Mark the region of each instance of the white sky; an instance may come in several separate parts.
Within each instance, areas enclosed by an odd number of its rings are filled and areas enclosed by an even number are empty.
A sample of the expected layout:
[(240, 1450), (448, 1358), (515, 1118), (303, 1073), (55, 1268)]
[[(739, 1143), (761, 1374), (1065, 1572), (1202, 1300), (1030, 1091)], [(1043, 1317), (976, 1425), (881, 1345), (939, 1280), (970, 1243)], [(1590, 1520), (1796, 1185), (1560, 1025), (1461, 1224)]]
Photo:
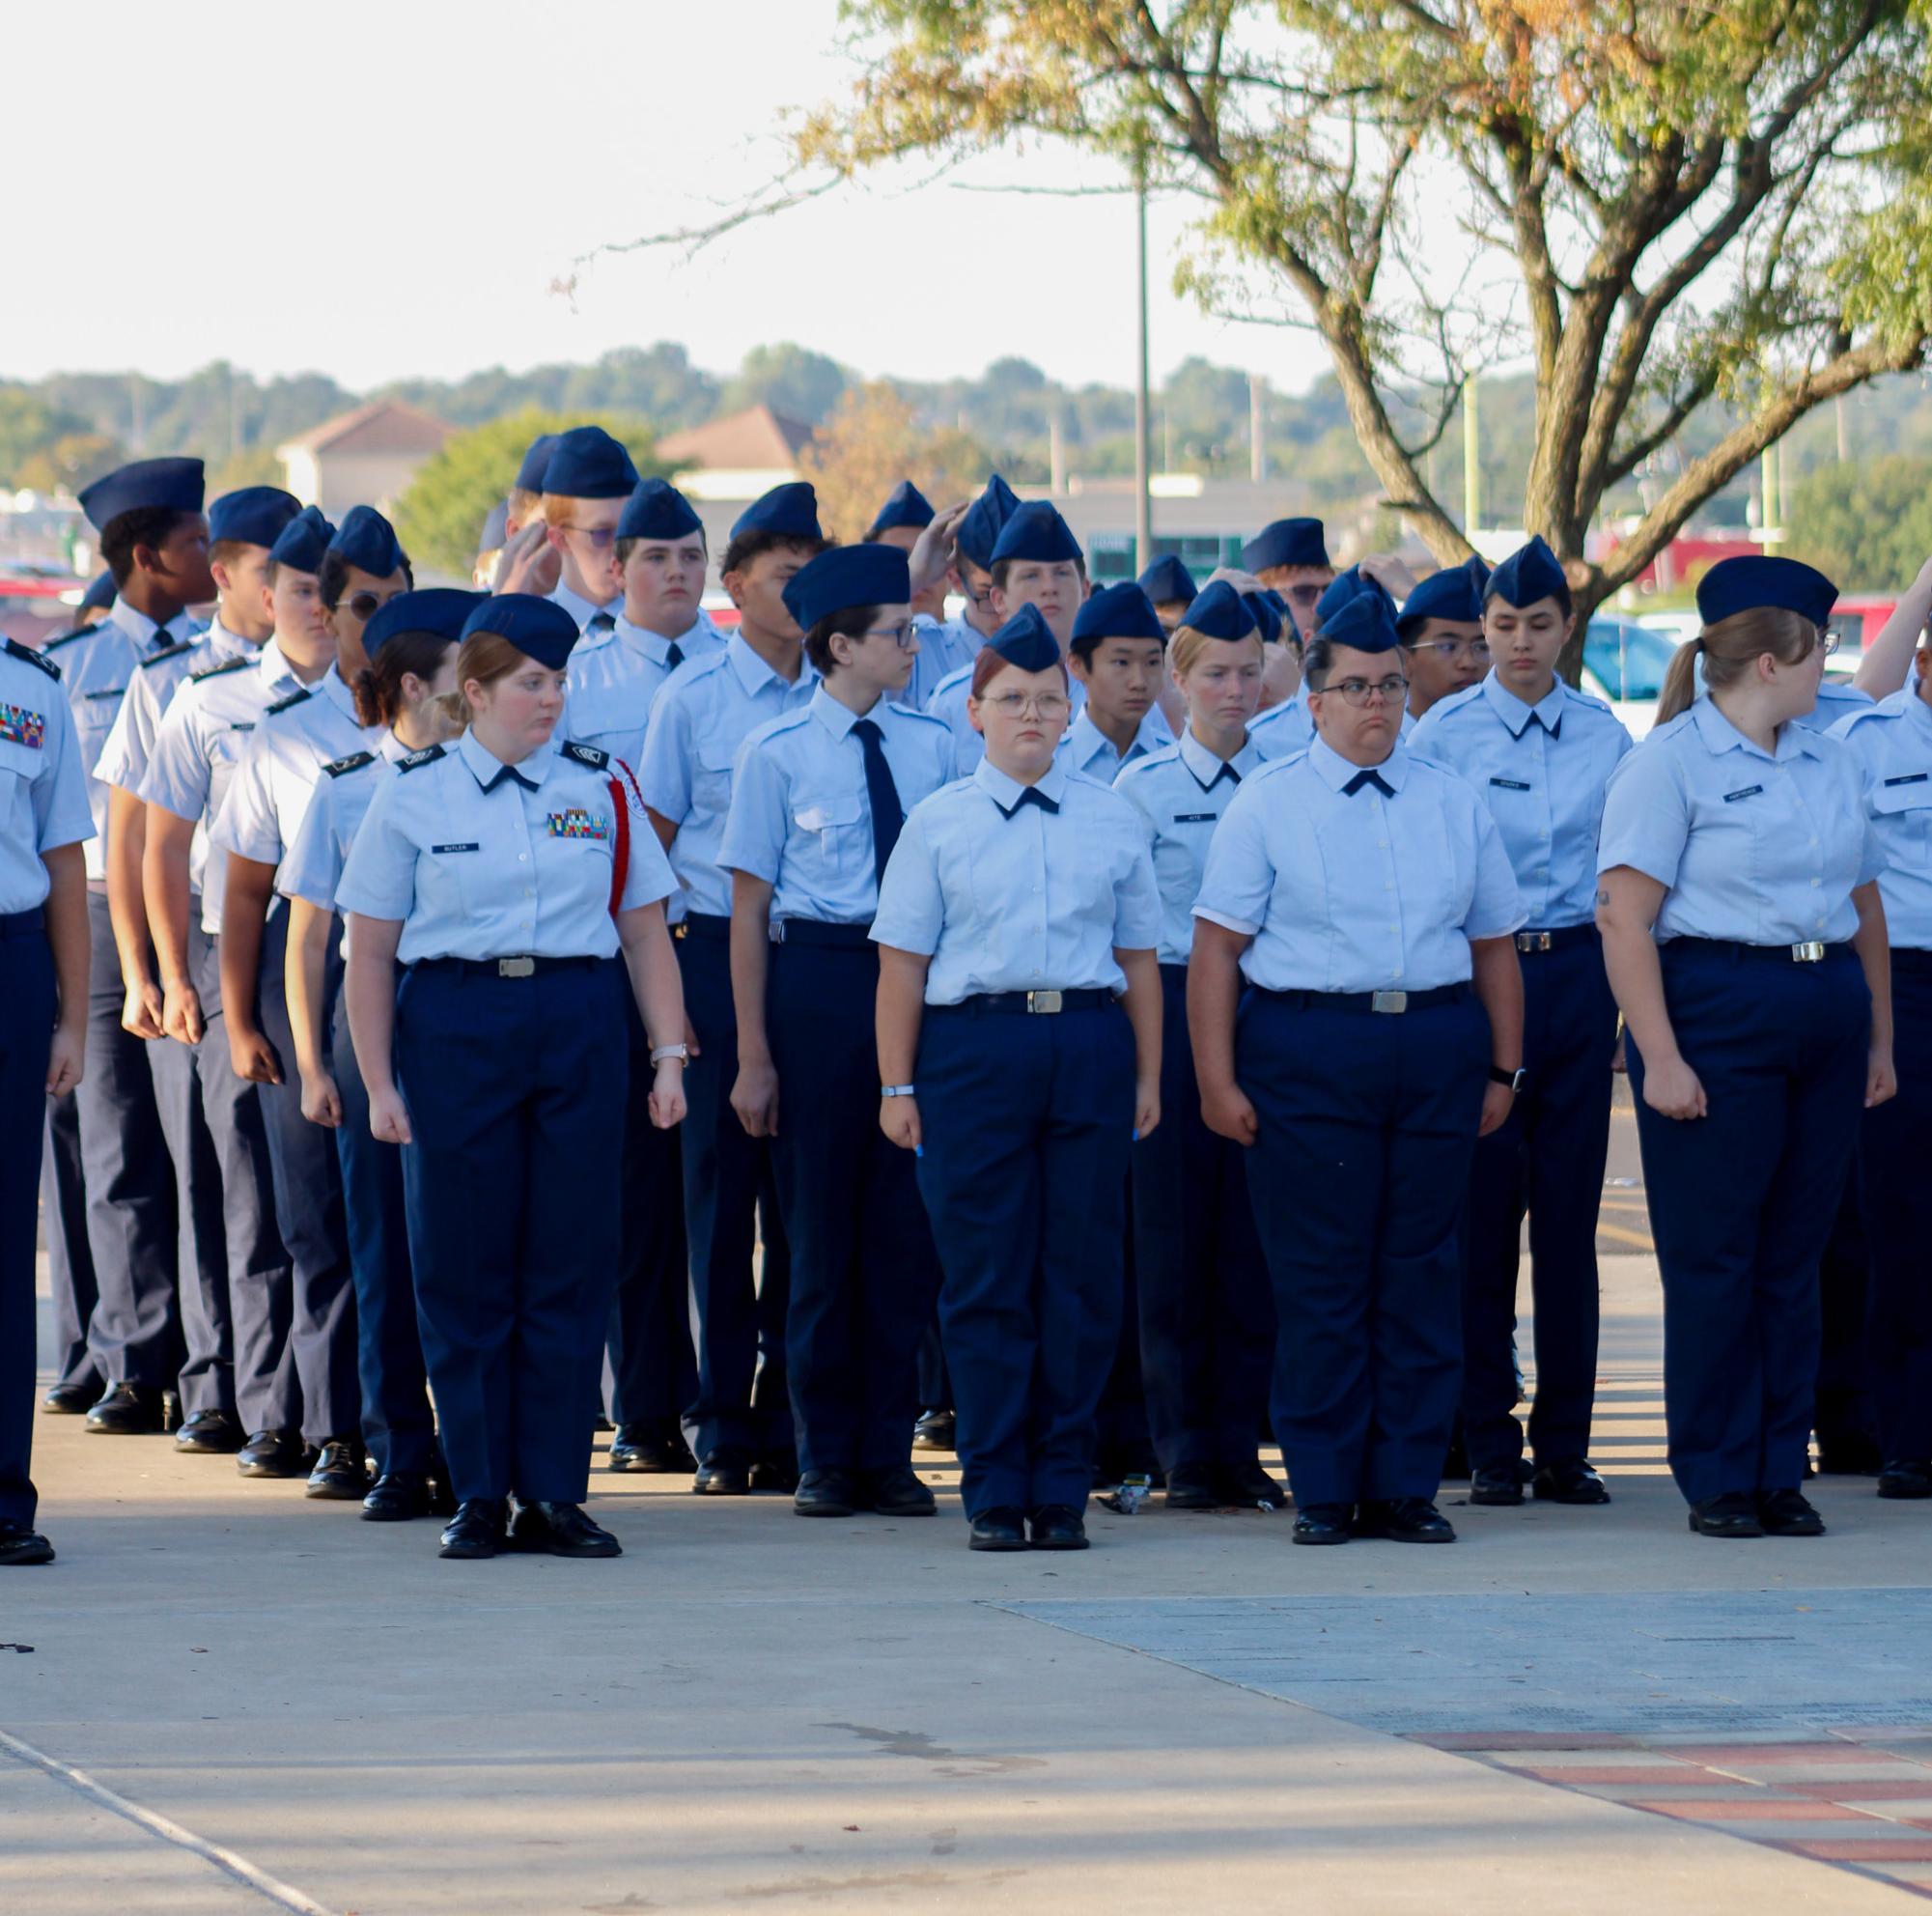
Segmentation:
[[(16, 6), (7, 13), (8, 99), (0, 124), (9, 175), (10, 249), (18, 261), (44, 252), (44, 273), (17, 271), (0, 308), (0, 378), (130, 367), (171, 378), (220, 356), (261, 375), (319, 369), (355, 389), (407, 374), (451, 378), (484, 366), (591, 360), (613, 346), (681, 339), (700, 366), (729, 372), (751, 345), (790, 338), (868, 373), (926, 378), (975, 373), (1000, 354), (1022, 354), (1066, 381), (1132, 382), (1134, 329), (1133, 200), (993, 196), (907, 178), (878, 182), (743, 228), (689, 261), (676, 248), (600, 260), (582, 275), (574, 303), (551, 289), (596, 244), (706, 221), (777, 170), (780, 115), (836, 93), (852, 70), (838, 46), (836, 0), (335, 0), (300, 8), (266, 0), (104, 0), (91, 10)], [(1215, 322), (1170, 293), (1167, 276), (1189, 211), (1176, 201), (1152, 211), (1154, 377), (1196, 352), (1298, 390), (1326, 367), (1326, 354), (1305, 332)], [(1046, 155), (979, 164), (976, 181), (1110, 184), (1099, 163)], [(1029, 264), (1078, 286), (1030, 299), (983, 288), (1024, 281)], [(84, 274), (98, 291), (67, 292), (68, 270), (103, 253), (113, 261)]]

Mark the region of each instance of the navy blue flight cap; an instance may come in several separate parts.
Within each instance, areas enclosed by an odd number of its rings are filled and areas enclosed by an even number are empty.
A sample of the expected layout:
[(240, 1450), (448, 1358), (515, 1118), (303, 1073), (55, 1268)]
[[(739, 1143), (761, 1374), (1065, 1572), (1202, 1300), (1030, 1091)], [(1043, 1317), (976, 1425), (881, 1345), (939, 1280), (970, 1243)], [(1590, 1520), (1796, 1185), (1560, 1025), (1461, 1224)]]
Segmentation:
[(628, 498), (639, 482), (639, 476), (625, 447), (602, 427), (588, 425), (571, 429), (557, 436), (546, 467), (542, 491), (551, 495), (585, 498)]
[(385, 578), (402, 568), (406, 558), (390, 521), (373, 507), (360, 504), (350, 508), (331, 541), (330, 549), (343, 556), (351, 565), (377, 578)]
[(1405, 638), (1424, 621), (1433, 618), (1465, 623), (1480, 623), (1482, 615), (1481, 588), (1466, 566), (1443, 567), (1421, 580), (1404, 601), (1397, 624)]
[(824, 539), (818, 517), (815, 488), (808, 482), (798, 481), (775, 486), (748, 506), (730, 528), (733, 540), (746, 534), (765, 534), (783, 539), (815, 542)]
[(1734, 614), (1755, 608), (1778, 608), (1797, 611), (1816, 627), (1824, 625), (1838, 596), (1835, 583), (1817, 570), (1794, 560), (1765, 554), (1723, 558), (1709, 570), (1696, 587), (1696, 607), (1706, 627)]
[(406, 634), (425, 633), (455, 643), (462, 636), (467, 618), (490, 596), (482, 592), (441, 588), (424, 588), (405, 592), (385, 602), (369, 620), (361, 635), (364, 649), (373, 658), (382, 643)]
[(880, 509), (866, 535), (868, 541), (876, 541), (882, 531), (904, 528), (922, 529), (931, 523), (936, 515), (930, 502), (910, 480), (907, 478), (897, 485)]
[(325, 553), (335, 534), (335, 528), (323, 516), (318, 506), (312, 504), (305, 507), (285, 525), (270, 548), (270, 560), (277, 565), (311, 574), (319, 574)]
[(1326, 632), (1329, 623), (1344, 606), (1359, 597), (1368, 596), (1378, 600), (1386, 606), (1392, 622), (1396, 613), (1395, 601), (1380, 581), (1361, 572), (1358, 566), (1351, 566), (1339, 574), (1324, 591), (1316, 606), (1315, 624), (1319, 631)]
[(465, 640), (482, 632), (501, 636), (530, 659), (551, 670), (562, 670), (580, 634), (574, 618), (557, 602), (531, 594), (515, 592), (483, 596), (462, 624), (460, 637)]
[(208, 509), (210, 543), (234, 542), (271, 548), (285, 525), (300, 512), (300, 503), (292, 493), (271, 486), (252, 486), (229, 493), (214, 500)]
[(993, 549), (992, 563), (1017, 559), (1040, 564), (1082, 560), (1082, 550), (1061, 515), (1049, 501), (1038, 500), (1022, 503), (1009, 516)]
[(683, 494), (662, 478), (655, 477), (641, 480), (625, 505), (615, 533), (619, 540), (644, 539), (674, 540), (702, 530), (702, 521)]
[(114, 601), (118, 590), (111, 571), (104, 571), (92, 581), (82, 595), (77, 609), (82, 612), (110, 607)]
[(77, 498), (95, 530), (103, 532), (114, 520), (133, 510), (156, 509), (198, 514), (203, 508), (205, 490), (204, 462), (195, 458), (169, 457), (131, 462), (107, 474), (81, 491)]
[(988, 642), (989, 646), (1009, 663), (1026, 671), (1042, 671), (1063, 662), (1059, 646), (1050, 629), (1036, 606), (1027, 605), (1002, 625)]
[(1018, 498), (1002, 476), (996, 472), (991, 476), (985, 489), (962, 518), (955, 531), (955, 545), (958, 551), (983, 570), (990, 570), (994, 548), (1005, 524), (1019, 506)]
[(1472, 552), (1463, 563), (1463, 568), (1474, 581), (1479, 596), (1484, 590), (1491, 576), (1491, 568), (1479, 553)]
[(1244, 567), (1254, 574), (1277, 566), (1326, 567), (1330, 563), (1325, 543), (1323, 521), (1316, 518), (1302, 517), (1274, 521), (1243, 547)]
[(1258, 623), (1247, 600), (1227, 579), (1216, 579), (1204, 588), (1190, 605), (1181, 621), (1182, 625), (1208, 637), (1228, 640), (1241, 639), (1258, 631)]
[(1395, 649), (1401, 643), (1386, 595), (1362, 592), (1337, 610), (1331, 619), (1323, 621), (1320, 636), (1330, 643), (1375, 655)]
[(1491, 574), (1484, 589), (1484, 602), (1498, 599), (1519, 609), (1535, 604), (1545, 598), (1568, 593), (1568, 579), (1549, 545), (1538, 535), (1533, 535), (1527, 543), (1501, 562)]
[(783, 602), (801, 630), (808, 630), (824, 619), (850, 608), (909, 604), (910, 597), (909, 559), (905, 550), (888, 545), (868, 543), (824, 550), (793, 576), (782, 591)]
[(1265, 589), (1241, 594), (1249, 610), (1264, 643), (1274, 643), (1280, 641), (1283, 623), (1283, 614), (1274, 596)]
[(559, 435), (546, 432), (532, 441), (522, 457), (514, 484), (517, 489), (541, 494), (546, 489), (546, 480), (550, 458), (556, 446)]
[(1147, 594), (1136, 581), (1119, 581), (1105, 586), (1092, 593), (1079, 607), (1073, 627), (1072, 647), (1080, 649), (1085, 642), (1113, 637), (1159, 639), (1164, 646), (1166, 633)]
[(1138, 583), (1149, 599), (1156, 606), (1172, 603), (1190, 604), (1198, 595), (1198, 587), (1188, 568), (1177, 556), (1168, 555), (1157, 559), (1139, 574)]
[(507, 529), (508, 508), (507, 502), (499, 502), (490, 509), (485, 521), (478, 544), (478, 556), (498, 551), (506, 543), (508, 535)]

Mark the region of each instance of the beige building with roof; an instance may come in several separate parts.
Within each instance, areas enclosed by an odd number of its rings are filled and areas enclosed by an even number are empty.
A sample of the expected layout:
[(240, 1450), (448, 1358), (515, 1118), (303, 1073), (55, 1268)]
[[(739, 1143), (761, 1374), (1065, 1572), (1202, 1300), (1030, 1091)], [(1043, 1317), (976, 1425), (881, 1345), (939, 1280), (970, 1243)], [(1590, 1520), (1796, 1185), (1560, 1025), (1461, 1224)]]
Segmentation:
[(387, 514), (426, 461), (435, 454), (456, 429), (412, 406), (394, 400), (375, 400), (330, 420), (276, 448), (287, 490), (305, 504), (316, 504), (334, 521), (354, 504), (369, 503)]

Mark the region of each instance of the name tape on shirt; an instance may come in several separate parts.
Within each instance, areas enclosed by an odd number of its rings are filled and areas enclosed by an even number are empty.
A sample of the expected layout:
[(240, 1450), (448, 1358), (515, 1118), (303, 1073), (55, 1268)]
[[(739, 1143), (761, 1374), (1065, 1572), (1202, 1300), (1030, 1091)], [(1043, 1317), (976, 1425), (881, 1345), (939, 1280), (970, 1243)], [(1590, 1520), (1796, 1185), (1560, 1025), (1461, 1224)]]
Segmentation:
[(1883, 780), (1883, 785), (1887, 788), (1926, 782), (1932, 775), (1924, 772), (1889, 777)]
[(1498, 776), (1492, 776), (1489, 781), (1491, 786), (1512, 791), (1527, 792), (1533, 789), (1528, 782)]
[(21, 706), (0, 703), (0, 740), (38, 749), (43, 749), (45, 723), (43, 715)]
[(1748, 787), (1724, 794), (1724, 803), (1729, 803), (1762, 794), (1764, 788), (1759, 784), (1754, 784)]
[(579, 807), (570, 807), (561, 812), (553, 812), (547, 815), (548, 833), (552, 837), (582, 839), (606, 840), (611, 836), (609, 820)]
[(432, 853), (437, 855), (459, 854), (476, 852), (481, 849), (480, 842), (435, 844), (431, 847)]

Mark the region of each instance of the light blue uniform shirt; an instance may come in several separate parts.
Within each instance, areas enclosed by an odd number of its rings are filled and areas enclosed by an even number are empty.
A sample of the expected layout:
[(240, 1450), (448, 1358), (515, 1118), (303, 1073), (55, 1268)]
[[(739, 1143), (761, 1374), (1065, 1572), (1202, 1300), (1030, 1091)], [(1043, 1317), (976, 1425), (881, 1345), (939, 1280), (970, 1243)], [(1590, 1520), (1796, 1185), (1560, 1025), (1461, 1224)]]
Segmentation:
[(272, 637), (253, 660), (236, 656), (189, 674), (163, 713), (137, 793), (145, 803), (196, 823), (189, 861), (189, 886), (201, 898), (201, 927), (212, 936), (220, 931), (226, 858), (210, 859), (208, 832), (228, 793), (249, 741), (266, 709), (303, 689)]
[(1267, 989), (1349, 993), (1392, 989), (1419, 992), (1470, 979), (1470, 941), (1507, 936), (1526, 921), (1501, 836), (1474, 790), (1462, 778), (1397, 745), (1376, 772), (1394, 791), (1388, 798), (1369, 784), (1351, 795), (1343, 789), (1360, 771), (1319, 739), (1304, 753), (1267, 763), (1242, 783), (1211, 843), (1194, 915), (1253, 938), (1240, 961), (1248, 982)]
[(1230, 762), (1218, 759), (1187, 729), (1178, 742), (1124, 769), (1113, 787), (1140, 814), (1151, 851), (1163, 917), (1159, 958), (1162, 965), (1186, 965), (1191, 952), (1194, 908), (1214, 830), (1245, 779), (1266, 761), (1257, 744), (1250, 737)]
[[(350, 847), (378, 785), (411, 750), (390, 729), (378, 744), (326, 765), (278, 875), (279, 889), (289, 898), (300, 898), (329, 913), (335, 911), (335, 897)], [(346, 929), (341, 946), (346, 959), (349, 940)]]
[(970, 668), (986, 639), (961, 616), (941, 622), (920, 613), (913, 622), (919, 649), (914, 658), (912, 673), (899, 702), (925, 711), (942, 680), (964, 667)]
[[(771, 916), (851, 924), (870, 922), (878, 903), (871, 811), (861, 742), (852, 734), (856, 716), (820, 685), (805, 705), (758, 726), (741, 747), (719, 857), (720, 866), (770, 882), (774, 887)], [(951, 734), (938, 719), (881, 698), (866, 715), (879, 728), (903, 814), (953, 779)]]
[(1056, 748), (1056, 756), (1071, 769), (1111, 784), (1122, 770), (1173, 744), (1172, 729), (1157, 705), (1145, 714), (1124, 755), (1095, 726), (1085, 703), (1074, 715)]
[(946, 786), (911, 810), (887, 868), (871, 937), (877, 943), (930, 957), (924, 1002), (945, 1005), (987, 992), (1125, 988), (1125, 975), (1113, 952), (1158, 948), (1161, 930), (1160, 899), (1139, 816), (1110, 787), (1052, 762), (1036, 788), (1059, 806), (1055, 813), (1022, 801), (1023, 788), (982, 757), (972, 774)]
[(587, 600), (560, 580), (548, 597), (569, 611), (576, 623), (580, 634), (586, 631), (592, 619), (601, 614), (608, 615), (614, 619), (623, 613), (624, 599), (621, 593), (606, 604), (599, 605)]
[[(971, 690), (972, 662), (968, 662), (942, 680), (925, 708), (930, 715), (944, 720), (953, 734), (956, 763), (962, 776), (968, 775), (984, 756), (984, 736), (972, 727), (966, 709)], [(1071, 701), (1070, 720), (1078, 715), (1085, 703), (1085, 687), (1069, 672), (1068, 693)]]
[[(408, 755), (395, 776), (381, 776), (350, 850), (335, 901), (342, 911), (403, 924), (397, 955), (405, 965), (441, 956), (484, 961), (511, 955), (614, 957), (620, 943), (610, 910), (619, 836), (613, 775), (630, 804), (628, 781), (594, 748), (554, 741), (516, 765), (514, 776), (466, 731), (454, 745)], [(633, 807), (626, 831), (627, 862), (618, 905), (625, 911), (663, 900), (675, 888), (669, 866), (647, 822)]]
[(9, 639), (0, 651), (0, 916), (27, 912), (44, 903), (51, 885), (42, 853), (91, 839), (95, 831), (72, 711), (63, 694), (58, 672), (42, 665), (29, 650)]
[(1878, 878), (1891, 946), (1932, 950), (1932, 714), (1914, 681), (1883, 700), (1840, 719), (1828, 736), (1843, 741), (1866, 774), (1865, 802), (1885, 861)]
[(261, 648), (230, 632), (217, 618), (202, 634), (186, 644), (151, 655), (137, 667), (96, 768), (97, 778), (138, 797), (162, 717), (180, 686), (194, 673), (233, 658), (256, 659)]
[(1659, 944), (1683, 936), (1767, 945), (1849, 940), (1858, 925), (1850, 891), (1883, 870), (1884, 856), (1866, 809), (1863, 770), (1848, 745), (1793, 722), (1780, 726), (1775, 756), (1745, 738), (1706, 695), (1633, 748), (1613, 773), (1604, 811), (1597, 863), (1600, 873), (1627, 865), (1667, 888), (1653, 932)]
[[(1248, 726), (1249, 735), (1260, 747), (1265, 758), (1284, 758), (1304, 750), (1317, 737), (1307, 702), (1305, 682), (1289, 699), (1257, 714)], [(1405, 741), (1411, 737), (1416, 721), (1405, 707), (1398, 734)]]
[(1823, 732), (1831, 730), (1844, 718), (1872, 709), (1874, 702), (1869, 694), (1858, 690), (1845, 680), (1828, 676), (1821, 681), (1816, 705), (1791, 721), (1806, 729)]
[(1609, 776), (1632, 744), (1628, 734), (1607, 705), (1559, 682), (1535, 707), (1528, 706), (1499, 684), (1494, 671), (1479, 684), (1437, 703), (1420, 718), (1409, 740), (1411, 750), (1461, 775), (1482, 797), (1502, 836), (1532, 928), (1553, 931), (1593, 920), (1598, 832)]
[(86, 870), (90, 881), (104, 881), (108, 786), (97, 776), (97, 768), (125, 697), (141, 662), (157, 653), (198, 637), (200, 629), (189, 613), (182, 612), (162, 627), (117, 598), (107, 617), (86, 632), (51, 641), (44, 651), (62, 669), (62, 683), (72, 716), (95, 832), (85, 846)]
[[(602, 749), (635, 771), (640, 761), (651, 707), (677, 664), (722, 650), (725, 640), (708, 617), (700, 613), (688, 630), (673, 640), (632, 625), (620, 614), (611, 630), (585, 636), (569, 656), (567, 704), (557, 736)], [(674, 644), (679, 652), (675, 664), (670, 655)]]
[(731, 799), (733, 771), (740, 745), (761, 723), (809, 700), (819, 681), (810, 662), (801, 658), (798, 680), (787, 681), (770, 667), (741, 634), (733, 633), (722, 649), (682, 665), (663, 686), (653, 707), (637, 775), (644, 803), (679, 828), (669, 853), (687, 911), (725, 917), (730, 912), (730, 881), (717, 862)]

